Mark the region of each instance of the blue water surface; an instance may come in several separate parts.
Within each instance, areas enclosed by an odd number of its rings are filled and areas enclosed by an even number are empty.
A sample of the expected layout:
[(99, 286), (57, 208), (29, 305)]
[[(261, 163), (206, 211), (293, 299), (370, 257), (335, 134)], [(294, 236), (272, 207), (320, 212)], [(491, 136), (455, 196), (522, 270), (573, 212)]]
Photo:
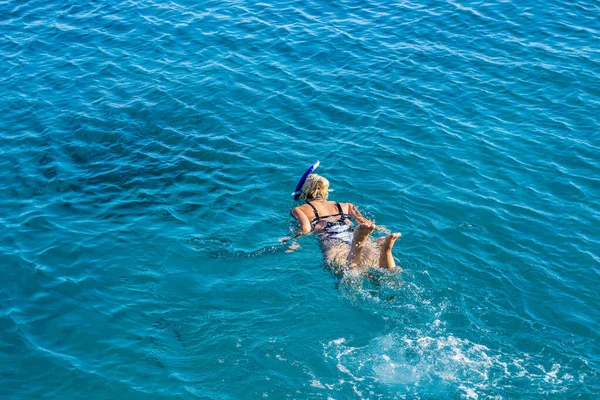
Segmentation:
[[(0, 0), (0, 261), (0, 399), (252, 399), (477, 399), (600, 398), (600, 3), (592, 0), (503, 1), (421, 0), (246, 1), (136, 0), (104, 2), (86, 0)], [(298, 238), (299, 249), (289, 255), (277, 239), (289, 233), (292, 190), (303, 170), (320, 159), (319, 172), (331, 181), (334, 199), (352, 202), (380, 225), (403, 233), (394, 250), (402, 274), (382, 274), (378, 280), (338, 279), (325, 268), (315, 236)]]

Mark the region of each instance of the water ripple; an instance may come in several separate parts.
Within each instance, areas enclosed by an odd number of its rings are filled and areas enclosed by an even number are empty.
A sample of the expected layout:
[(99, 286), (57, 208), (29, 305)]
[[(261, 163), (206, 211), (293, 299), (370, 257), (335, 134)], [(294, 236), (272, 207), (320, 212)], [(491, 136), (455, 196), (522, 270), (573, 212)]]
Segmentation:
[[(116, 4), (34, 2), (0, 2), (0, 112), (0, 187), (3, 191), (0, 243), (6, 271), (0, 287), (0, 349), (10, 365), (0, 382), (8, 397), (59, 396), (225, 398), (263, 397), (284, 398), (393, 398), (592, 397), (600, 391), (600, 372), (597, 280), (600, 275), (598, 244), (600, 90), (598, 5), (593, 2), (552, 0), (542, 7), (523, 3), (341, 1), (334, 3), (288, 0), (278, 3), (162, 1), (128, 1)], [(336, 199), (350, 201), (385, 228), (404, 232), (396, 250), (403, 275), (381, 275), (376, 281), (338, 281), (322, 268), (318, 245), (311, 236), (297, 239), (300, 249), (288, 255), (277, 239), (289, 233), (290, 194), (300, 170), (320, 158), (320, 171), (330, 179)]]

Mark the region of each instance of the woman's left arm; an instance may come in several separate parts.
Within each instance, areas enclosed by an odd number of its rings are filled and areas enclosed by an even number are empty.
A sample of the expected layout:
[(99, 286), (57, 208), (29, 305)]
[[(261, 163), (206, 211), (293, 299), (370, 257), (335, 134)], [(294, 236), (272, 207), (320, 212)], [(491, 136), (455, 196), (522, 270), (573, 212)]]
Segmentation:
[(352, 203), (348, 203), (349, 213), (355, 220), (358, 224), (365, 223), (370, 223), (372, 222), (368, 220), (362, 216), (362, 215), (358, 210)]

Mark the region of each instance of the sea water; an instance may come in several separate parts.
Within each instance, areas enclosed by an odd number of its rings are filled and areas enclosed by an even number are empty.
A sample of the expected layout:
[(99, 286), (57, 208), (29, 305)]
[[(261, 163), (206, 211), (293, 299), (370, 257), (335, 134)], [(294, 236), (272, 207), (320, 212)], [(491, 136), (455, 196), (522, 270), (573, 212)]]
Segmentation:
[[(600, 394), (600, 209), (600, 4), (596, 1), (402, 1), (388, 0), (196, 1), (186, 0), (72, 1), (4, 0), (0, 2), (0, 260), (0, 399), (127, 399), (477, 399), (598, 398)], [(393, 250), (402, 273), (341, 280), (325, 268), (315, 236), (297, 238), (298, 249), (290, 254), (278, 239), (289, 234), (293, 190), (300, 175), (316, 160), (322, 161), (317, 172), (330, 179), (334, 200), (351, 202), (376, 223), (403, 234)]]

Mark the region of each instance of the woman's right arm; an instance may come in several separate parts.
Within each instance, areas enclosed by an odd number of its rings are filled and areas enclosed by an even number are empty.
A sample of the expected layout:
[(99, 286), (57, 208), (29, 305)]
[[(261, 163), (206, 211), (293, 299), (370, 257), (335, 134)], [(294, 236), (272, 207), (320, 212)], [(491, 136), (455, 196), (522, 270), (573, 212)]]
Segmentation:
[(300, 225), (302, 235), (303, 234), (307, 234), (311, 232), (312, 230), (310, 222), (308, 218), (304, 212), (299, 208), (301, 207), (296, 207), (292, 210), (291, 214), (296, 218)]
[[(291, 215), (299, 222), (300, 228), (300, 232), (296, 233), (292, 236), (287, 236), (279, 239), (279, 242), (285, 245), (291, 240), (302, 235), (310, 233), (312, 229), (310, 222), (308, 218), (300, 208), (301, 207), (296, 207), (291, 211)], [(298, 249), (301, 246), (294, 240), (286, 251), (286, 253), (291, 253)]]

